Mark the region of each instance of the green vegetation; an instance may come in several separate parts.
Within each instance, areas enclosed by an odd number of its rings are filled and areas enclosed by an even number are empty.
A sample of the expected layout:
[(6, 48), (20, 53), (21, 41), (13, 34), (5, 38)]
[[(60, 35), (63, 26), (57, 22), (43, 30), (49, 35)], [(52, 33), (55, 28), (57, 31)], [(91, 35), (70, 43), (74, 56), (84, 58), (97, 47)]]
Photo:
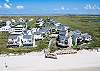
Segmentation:
[(7, 47), (8, 38), (9, 34), (8, 32), (0, 32), (0, 47)]
[(84, 16), (74, 16), (68, 17), (64, 16), (62, 17), (56, 17), (57, 20), (65, 25), (67, 25), (71, 27), (71, 30), (79, 29), (80, 31), (90, 33), (88, 34), (92, 35), (92, 39), (94, 39), (90, 42), (92, 43), (87, 46), (94, 47), (100, 47), (100, 22), (96, 22), (97, 19), (100, 18), (100, 17), (92, 17), (86, 16), (88, 17)]
[(9, 48), (1, 47), (0, 50), (0, 54), (10, 54), (8, 53), (19, 54), (32, 52), (32, 49), (28, 48)]

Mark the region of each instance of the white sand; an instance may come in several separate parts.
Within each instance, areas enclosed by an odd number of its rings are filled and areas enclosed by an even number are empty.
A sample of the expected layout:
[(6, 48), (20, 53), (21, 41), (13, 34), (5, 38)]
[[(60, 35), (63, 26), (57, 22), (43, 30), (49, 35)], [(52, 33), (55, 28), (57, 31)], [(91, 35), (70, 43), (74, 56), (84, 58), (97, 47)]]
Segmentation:
[[(4, 57), (0, 56), (0, 71), (64, 71), (62, 70), (66, 71), (67, 69), (70, 71), (72, 71), (68, 69), (79, 68), (92, 67), (100, 67), (100, 52), (92, 52), (86, 51), (83, 51), (79, 52), (76, 54), (59, 55), (56, 57), (59, 59), (52, 59), (46, 58), (44, 57), (44, 53), (42, 52), (39, 53), (38, 51), (38, 53), (34, 52), (24, 55), (14, 56), (8, 56)], [(7, 62), (8, 68), (6, 69), (4, 64), (6, 63), (4, 62)], [(98, 71), (100, 71), (99, 69)]]

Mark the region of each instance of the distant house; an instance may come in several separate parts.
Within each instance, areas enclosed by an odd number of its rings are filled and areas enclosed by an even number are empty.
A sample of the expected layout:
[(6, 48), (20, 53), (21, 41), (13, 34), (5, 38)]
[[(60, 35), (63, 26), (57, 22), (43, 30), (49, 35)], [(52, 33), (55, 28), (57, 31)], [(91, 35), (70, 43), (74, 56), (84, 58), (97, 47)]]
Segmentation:
[(56, 26), (56, 27), (61, 25), (62, 24), (53, 19), (49, 19), (48, 17), (47, 22), (48, 23), (49, 23), (54, 26)]
[(43, 22), (36, 23), (37, 28), (39, 25), (39, 27), (43, 26), (44, 22), (42, 21)]
[(25, 23), (25, 20), (23, 18), (19, 18), (18, 22), (23, 23)]
[(47, 23), (50, 23), (50, 18), (48, 18), (46, 19)]
[(12, 23), (9, 21), (4, 22), (6, 23), (1, 23), (0, 32), (10, 32), (11, 28), (10, 24)]
[(30, 21), (28, 22), (35, 20), (32, 18), (28, 20)]
[(44, 20), (42, 18), (38, 18), (36, 21), (36, 26), (38, 27), (42, 27), (44, 23)]
[(16, 20), (15, 19), (11, 19), (12, 24), (13, 23), (16, 23)]
[(56, 27), (61, 25), (62, 24), (58, 22), (52, 19), (51, 18), (50, 23), (55, 26), (56, 26)]
[(43, 20), (43, 18), (37, 18), (36, 21), (36, 23), (42, 22)]
[(56, 21), (53, 19), (49, 19), (51, 18), (47, 19), (47, 20), (49, 23), (54, 25)]
[(69, 29), (69, 27), (68, 26), (60, 25), (58, 26), (57, 27), (58, 32), (59, 31), (64, 30), (68, 31)]

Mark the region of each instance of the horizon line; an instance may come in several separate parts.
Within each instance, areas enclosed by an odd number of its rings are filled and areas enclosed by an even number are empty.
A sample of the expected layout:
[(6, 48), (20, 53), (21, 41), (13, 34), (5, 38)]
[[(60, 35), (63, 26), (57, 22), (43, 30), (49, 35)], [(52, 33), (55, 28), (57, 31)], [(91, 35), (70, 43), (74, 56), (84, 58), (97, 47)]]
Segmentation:
[(100, 16), (100, 14), (19, 14), (15, 13), (17, 14), (0, 14), (0, 16), (64, 16), (77, 15), (82, 15), (85, 16), (83, 15), (94, 16)]

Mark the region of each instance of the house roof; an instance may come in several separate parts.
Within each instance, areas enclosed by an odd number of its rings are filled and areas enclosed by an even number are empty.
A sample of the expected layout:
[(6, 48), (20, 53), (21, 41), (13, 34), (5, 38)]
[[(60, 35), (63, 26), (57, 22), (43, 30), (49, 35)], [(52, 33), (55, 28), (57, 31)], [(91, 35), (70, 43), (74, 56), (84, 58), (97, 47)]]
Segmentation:
[(39, 32), (43, 33), (41, 32), (46, 32), (44, 33), (49, 32), (49, 29), (47, 28), (43, 28), (45, 27), (41, 28), (40, 27)]
[(43, 18), (37, 18), (37, 20), (35, 21), (39, 22), (43, 21)]
[(34, 35), (40, 35), (42, 33), (40, 32), (36, 31), (38, 32), (34, 32)]
[(23, 35), (32, 35), (32, 31), (27, 29), (26, 28), (23, 32)]
[(18, 25), (14, 27), (19, 27), (23, 28), (23, 25)]
[(59, 35), (66, 35), (66, 31), (61, 31), (60, 30)]
[(68, 30), (70, 28), (68, 26), (60, 25), (56, 27), (58, 28), (56, 29), (61, 30)]
[(47, 33), (49, 32), (49, 29), (44, 27), (41, 28), (35, 32), (33, 33), (36, 35)]
[(6, 25), (9, 26), (11, 23), (11, 21), (6, 21)]
[(82, 37), (90, 37), (91, 39), (91, 35), (87, 34), (89, 33), (86, 33), (82, 34)]
[(64, 34), (63, 36), (59, 36), (59, 40), (62, 41), (64, 41), (68, 39)]
[(32, 36), (30, 35), (23, 35), (23, 39), (32, 39)]
[(23, 33), (21, 32), (11, 32), (10, 34), (15, 35), (19, 35)]
[(7, 38), (10, 39), (18, 39), (16, 38), (20, 35), (11, 35)]
[(73, 31), (73, 34), (81, 34), (81, 31), (77, 29), (78, 30)]

